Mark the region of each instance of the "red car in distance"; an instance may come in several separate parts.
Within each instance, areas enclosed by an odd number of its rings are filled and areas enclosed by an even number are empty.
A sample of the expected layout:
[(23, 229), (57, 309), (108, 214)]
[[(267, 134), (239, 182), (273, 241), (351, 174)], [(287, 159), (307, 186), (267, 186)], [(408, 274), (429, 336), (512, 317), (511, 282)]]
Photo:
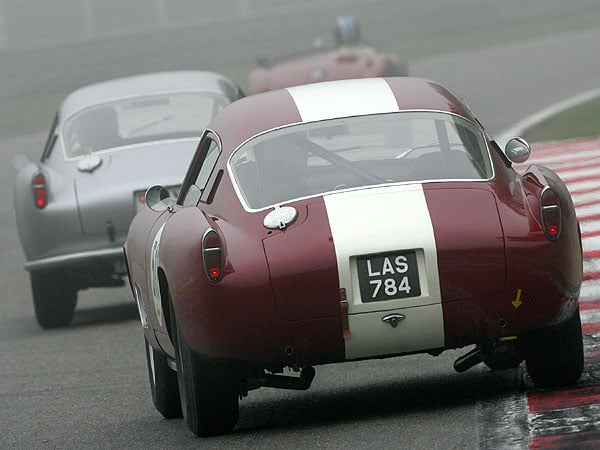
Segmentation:
[(184, 416), (190, 430), (198, 436), (230, 432), (238, 421), (239, 399), (260, 386), (307, 390), (319, 365), (420, 353), (438, 355), (448, 349), (471, 347), (454, 365), (461, 372), (483, 361), (492, 369), (517, 367), (524, 359), (531, 379), (540, 387), (568, 385), (578, 381), (584, 364), (578, 299), (582, 278), (582, 253), (579, 226), (570, 195), (560, 178), (548, 168), (533, 165), (521, 175), (512, 168), (512, 162), (525, 162), (530, 152), (527, 142), (515, 137), (501, 150), (464, 103), (437, 82), (409, 77), (342, 80), (293, 87), (250, 96), (230, 104), (215, 116), (202, 137), (176, 202), (158, 185), (146, 191), (146, 207), (135, 216), (124, 245), (130, 280), (144, 329), (151, 389), (155, 406), (166, 417)]
[(296, 54), (270, 60), (263, 58), (259, 59), (258, 66), (251, 71), (248, 77), (247, 88), (247, 93), (252, 94), (280, 88), (331, 80), (376, 77), (409, 76), (407, 64), (394, 55), (379, 51), (371, 46), (361, 43), (359, 25), (353, 17), (339, 17), (336, 22), (335, 33), (336, 48), (322, 48), (320, 44), (313, 49), (301, 54)]

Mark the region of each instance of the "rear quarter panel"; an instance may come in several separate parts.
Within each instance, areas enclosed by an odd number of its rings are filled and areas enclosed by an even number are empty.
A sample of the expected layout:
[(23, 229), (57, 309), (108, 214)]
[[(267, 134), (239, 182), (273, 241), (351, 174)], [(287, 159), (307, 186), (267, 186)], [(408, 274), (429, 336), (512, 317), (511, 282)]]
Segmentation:
[[(215, 208), (207, 207), (208, 214), (195, 207), (188, 207), (177, 212), (164, 229), (161, 243), (160, 258), (168, 279), (177, 320), (188, 343), (195, 352), (205, 358), (221, 358), (279, 364), (316, 364), (344, 359), (340, 314), (309, 320), (286, 320), (282, 318), (275, 304), (268, 265), (262, 241), (269, 236), (288, 233), (284, 230), (269, 231), (261, 224), (267, 212), (249, 213), (241, 210), (241, 206), (220, 203), (219, 214)], [(204, 273), (201, 251), (201, 236), (209, 225), (224, 238), (226, 258), (223, 279), (218, 283), (210, 283)], [(310, 273), (303, 283), (310, 283)]]
[[(248, 359), (247, 347), (254, 350), (253, 354), (259, 357), (273, 345), (271, 320), (274, 316), (274, 306), (269, 281), (269, 275), (260, 239), (220, 218), (208, 218), (198, 207), (185, 207), (178, 211), (165, 227), (161, 240), (160, 263), (166, 273), (177, 320), (188, 343), (197, 353), (205, 356)], [(201, 243), (204, 232), (210, 227), (214, 228), (221, 236), (225, 244), (225, 258), (224, 276), (218, 284), (210, 282), (204, 272)]]
[(19, 172), (16, 179), (14, 191), (14, 206), (18, 234), (26, 259), (29, 261), (49, 256), (54, 256), (80, 250), (82, 245), (79, 239), (81, 231), (77, 208), (76, 198), (68, 168), (64, 166), (41, 165), (42, 171), (46, 178), (48, 195), (48, 205), (42, 209), (35, 207), (32, 189), (32, 178), (39, 169), (37, 164), (31, 163)]
[[(495, 196), (505, 242), (506, 266), (506, 287), (499, 293), (470, 300), (444, 303), (444, 325), (446, 336), (446, 344), (450, 347), (458, 347), (489, 338), (517, 335), (525, 331), (559, 323), (570, 317), (576, 308), (582, 276), (582, 259), (581, 244), (577, 220), (570, 195), (559, 177), (549, 169), (534, 165), (522, 176), (511, 168), (499, 155), (491, 152), (497, 170), (495, 179), (491, 186)], [(560, 239), (551, 242), (542, 231), (539, 201), (540, 194), (545, 185), (553, 186), (561, 199), (563, 218), (563, 231)], [(485, 282), (487, 276), (483, 272), (481, 282)]]
[(572, 294), (578, 294), (582, 280), (582, 245), (579, 224), (573, 202), (567, 187), (557, 174), (550, 169), (542, 166), (534, 165), (529, 167), (523, 176), (523, 186), (531, 218), (536, 222), (532, 226), (535, 231), (536, 237), (543, 233), (540, 205), (540, 198), (543, 187), (550, 186), (558, 195), (561, 207), (561, 214), (562, 230), (560, 238), (555, 241), (542, 240), (547, 253), (546, 257), (532, 259), (552, 274), (554, 279), (567, 291)]

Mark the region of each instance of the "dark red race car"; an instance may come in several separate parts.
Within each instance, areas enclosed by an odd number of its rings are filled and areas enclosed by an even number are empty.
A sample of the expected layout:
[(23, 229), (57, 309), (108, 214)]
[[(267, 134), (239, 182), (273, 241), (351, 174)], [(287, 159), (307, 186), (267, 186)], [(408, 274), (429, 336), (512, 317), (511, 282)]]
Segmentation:
[(335, 41), (335, 48), (318, 47), (300, 54), (294, 54), (270, 60), (263, 58), (259, 59), (258, 66), (248, 74), (247, 93), (253, 94), (270, 90), (316, 82), (367, 77), (380, 77), (407, 76), (409, 73), (407, 64), (395, 55), (383, 52), (361, 42), (361, 37), (358, 23), (354, 17), (338, 17), (334, 31)]
[(295, 389), (309, 388), (317, 365), (419, 353), (439, 354), (447, 349), (475, 346), (454, 364), (459, 372), (483, 361), (492, 369), (515, 367), (524, 359), (532, 380), (540, 387), (574, 384), (582, 374), (583, 354), (578, 299), (582, 276), (582, 252), (578, 221), (567, 188), (552, 170), (533, 165), (521, 176), (510, 165), (528, 159), (528, 143), (516, 137), (501, 150), (463, 102), (434, 81), (401, 77), (334, 81), (277, 90), (244, 98), (222, 109), (204, 133), (175, 203), (165, 189), (155, 186), (146, 193), (147, 206), (133, 220), (125, 245), (131, 284), (144, 330), (154, 406), (167, 418), (182, 414), (196, 436), (232, 431), (238, 419), (240, 397), (261, 386)]

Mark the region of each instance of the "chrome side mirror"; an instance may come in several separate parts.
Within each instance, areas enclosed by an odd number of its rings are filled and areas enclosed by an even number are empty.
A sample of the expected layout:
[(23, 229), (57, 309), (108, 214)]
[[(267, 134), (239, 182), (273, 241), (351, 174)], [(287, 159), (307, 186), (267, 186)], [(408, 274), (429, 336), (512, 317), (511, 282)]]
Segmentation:
[(172, 207), (173, 202), (170, 194), (168, 190), (162, 186), (156, 185), (147, 189), (145, 196), (145, 202), (148, 207), (152, 210), (156, 212), (162, 212)]
[(531, 149), (529, 144), (524, 138), (516, 137), (511, 139), (506, 143), (505, 150), (505, 154), (511, 162), (516, 163), (522, 163), (526, 161), (529, 157), (531, 153)]

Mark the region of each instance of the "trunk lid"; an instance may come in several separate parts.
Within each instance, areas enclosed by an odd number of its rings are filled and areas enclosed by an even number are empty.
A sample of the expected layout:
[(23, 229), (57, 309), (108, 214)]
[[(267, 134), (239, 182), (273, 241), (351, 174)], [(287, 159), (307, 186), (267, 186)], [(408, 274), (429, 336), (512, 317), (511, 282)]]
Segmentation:
[(438, 271), (440, 279), (443, 302), (484, 297), (499, 293), (504, 289), (506, 278), (505, 243), (495, 196), (491, 190), (472, 188), (445, 188), (442, 184), (432, 185), (426, 188), (425, 194), (434, 230), (438, 257)]
[(449, 184), (415, 184), (377, 187), (329, 194), (323, 197), (323, 207), (316, 203), (309, 205), (307, 219), (296, 227), (264, 241), (277, 309), (282, 317), (290, 321), (342, 314), (340, 301), (346, 301), (350, 335), (346, 341), (346, 359), (351, 359), (440, 348), (445, 346), (442, 302), (492, 295), (502, 290), (505, 280), (504, 239), (494, 196), (489, 190), (478, 188), (448, 188)]
[(137, 203), (134, 193), (142, 193), (152, 185), (158, 184), (168, 187), (180, 186), (197, 144), (196, 140), (176, 141), (144, 144), (131, 148), (97, 155), (102, 159), (101, 165), (90, 173), (80, 171), (74, 181), (82, 232), (86, 234), (106, 233), (108, 224), (112, 224), (115, 233), (119, 235), (126, 233), (130, 223), (137, 210)]

